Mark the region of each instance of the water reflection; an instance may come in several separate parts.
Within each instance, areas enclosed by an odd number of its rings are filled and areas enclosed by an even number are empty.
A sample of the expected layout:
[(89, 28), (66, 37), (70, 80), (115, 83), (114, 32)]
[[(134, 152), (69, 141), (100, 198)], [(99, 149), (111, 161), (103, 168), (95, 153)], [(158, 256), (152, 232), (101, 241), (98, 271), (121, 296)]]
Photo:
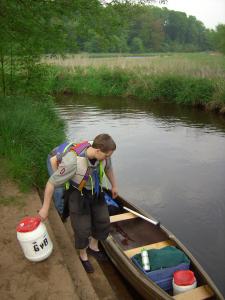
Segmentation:
[(60, 114), (68, 123), (68, 136), (70, 140), (92, 139), (99, 133), (108, 131), (116, 140), (118, 147), (113, 160), (119, 183), (120, 194), (156, 217), (172, 231), (186, 244), (196, 257), (217, 283), (225, 295), (225, 287), (221, 277), (225, 263), (225, 239), (224, 235), (225, 225), (225, 206), (224, 202), (225, 186), (225, 120), (216, 115), (195, 109), (176, 105), (152, 103), (129, 99), (85, 97), (67, 97), (58, 99), (57, 109)]
[[(71, 120), (75, 117), (80, 116), (82, 119), (82, 113), (90, 112), (86, 117), (92, 116), (98, 118), (98, 116), (108, 116), (110, 113), (114, 119), (128, 118), (143, 119), (152, 118), (159, 126), (164, 128), (175, 127), (179, 124), (190, 127), (204, 128), (206, 132), (216, 131), (224, 136), (225, 134), (225, 127), (224, 118), (214, 114), (203, 112), (194, 108), (184, 107), (174, 104), (173, 105), (166, 103), (162, 104), (147, 102), (149, 101), (115, 98), (104, 98), (85, 96), (81, 96), (77, 97), (61, 97), (57, 100), (61, 102), (60, 109), (61, 114), (66, 116), (66, 118)], [(64, 101), (66, 101), (66, 106), (62, 107)], [(76, 103), (76, 109), (74, 109), (74, 100)], [(101, 122), (100, 119), (95, 121)]]

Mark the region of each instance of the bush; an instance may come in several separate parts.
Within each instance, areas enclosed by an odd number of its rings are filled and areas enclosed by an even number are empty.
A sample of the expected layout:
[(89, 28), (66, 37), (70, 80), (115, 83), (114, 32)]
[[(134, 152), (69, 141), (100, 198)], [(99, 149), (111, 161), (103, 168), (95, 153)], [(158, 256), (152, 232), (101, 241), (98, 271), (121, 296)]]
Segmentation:
[(47, 155), (53, 147), (65, 140), (64, 129), (64, 124), (58, 117), (54, 109), (53, 102), (48, 98), (39, 102), (35, 101), (32, 98), (16, 96), (18, 97), (0, 97), (0, 117), (1, 121), (0, 132), (0, 155), (6, 159), (10, 171), (10, 175), (20, 183), (22, 187), (29, 187), (33, 184), (43, 187), (45, 183), (47, 174), (46, 169), (46, 159)]
[(155, 89), (153, 92), (152, 96), (154, 100), (161, 100), (174, 102), (178, 94), (182, 91), (183, 87), (183, 81), (182, 77), (171, 76), (167, 76), (163, 75), (161, 76), (156, 78), (155, 81)]
[(209, 80), (204, 78), (205, 79), (197, 78), (185, 78), (183, 82), (183, 86), (175, 98), (176, 102), (184, 104), (201, 105), (208, 103), (212, 98), (213, 94), (215, 90), (213, 83)]
[(96, 69), (90, 67), (86, 69), (76, 68), (74, 73), (61, 72), (57, 75), (55, 79), (55, 83), (53, 86), (53, 93), (66, 92), (72, 92), (78, 94), (86, 94), (102, 96), (113, 95), (117, 96), (121, 96), (127, 90), (129, 83), (130, 77), (129, 73), (125, 72), (121, 70), (112, 70), (104, 68)]

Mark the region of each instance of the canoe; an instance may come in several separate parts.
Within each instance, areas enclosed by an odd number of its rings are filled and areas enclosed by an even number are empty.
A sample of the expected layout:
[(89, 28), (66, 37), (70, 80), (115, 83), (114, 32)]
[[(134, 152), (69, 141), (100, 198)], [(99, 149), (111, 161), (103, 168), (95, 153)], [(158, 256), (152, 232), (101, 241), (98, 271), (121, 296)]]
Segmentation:
[[(225, 299), (212, 280), (199, 263), (185, 246), (167, 229), (150, 215), (122, 198), (118, 197), (115, 201), (120, 205), (120, 209), (114, 210), (110, 218), (111, 227), (109, 236), (102, 244), (107, 254), (117, 269), (124, 277), (137, 291), (144, 299), (190, 300), (217, 299), (223, 300)], [(190, 261), (189, 269), (194, 272), (197, 283), (197, 287), (189, 291), (184, 292), (174, 296), (172, 290), (166, 290), (161, 287), (155, 282), (135, 263), (134, 258), (143, 249), (161, 249), (167, 246), (172, 246), (182, 251)]]

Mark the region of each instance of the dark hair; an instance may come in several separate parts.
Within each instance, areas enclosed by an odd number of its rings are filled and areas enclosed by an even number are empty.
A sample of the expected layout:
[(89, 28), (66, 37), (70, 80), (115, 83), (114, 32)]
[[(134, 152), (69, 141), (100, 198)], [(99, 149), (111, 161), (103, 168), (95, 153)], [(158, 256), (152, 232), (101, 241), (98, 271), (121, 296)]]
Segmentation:
[(92, 147), (96, 149), (100, 149), (102, 152), (106, 153), (110, 151), (114, 151), (116, 149), (116, 145), (114, 141), (111, 137), (110, 135), (106, 134), (98, 134), (100, 135), (96, 136), (93, 142)]

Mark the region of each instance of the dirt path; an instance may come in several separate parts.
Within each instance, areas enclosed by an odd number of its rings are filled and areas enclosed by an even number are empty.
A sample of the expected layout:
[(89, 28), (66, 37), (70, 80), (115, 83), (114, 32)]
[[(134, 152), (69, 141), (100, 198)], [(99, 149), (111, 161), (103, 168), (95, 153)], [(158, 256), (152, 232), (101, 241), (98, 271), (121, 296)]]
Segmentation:
[(41, 204), (40, 198), (36, 190), (26, 193), (21, 193), (14, 182), (7, 180), (2, 180), (3, 175), (0, 169), (0, 247), (1, 251), (0, 260), (0, 300), (7, 300), (13, 299), (20, 300), (62, 300), (95, 300), (134, 299), (120, 277), (116, 273), (113, 266), (108, 263), (105, 267), (110, 274), (109, 278), (106, 277), (102, 269), (95, 260), (91, 260), (96, 270), (95, 274), (88, 275), (84, 270), (79, 260), (79, 257), (74, 248), (71, 233), (71, 227), (68, 233), (69, 224), (63, 225), (54, 207), (52, 205), (49, 212), (49, 221), (45, 222), (46, 227), (53, 244), (53, 252), (49, 258), (44, 261), (35, 263), (27, 260), (23, 253), (16, 235), (16, 228), (21, 219), (27, 216), (35, 216), (40, 208)]
[(46, 224), (48, 232), (53, 239), (54, 249), (50, 259), (38, 263), (34, 263), (27, 260), (24, 255), (17, 240), (16, 233), (16, 227), (20, 220), (25, 216), (31, 216), (35, 215), (38, 208), (40, 208), (40, 201), (35, 190), (28, 194), (24, 194), (19, 191), (15, 184), (7, 180), (0, 181), (0, 247), (1, 251), (0, 260), (0, 300), (19, 299), (33, 299), (31, 300), (40, 299), (79, 299), (76, 295), (72, 281), (64, 262), (63, 258), (55, 240), (50, 227), (48, 223)]

